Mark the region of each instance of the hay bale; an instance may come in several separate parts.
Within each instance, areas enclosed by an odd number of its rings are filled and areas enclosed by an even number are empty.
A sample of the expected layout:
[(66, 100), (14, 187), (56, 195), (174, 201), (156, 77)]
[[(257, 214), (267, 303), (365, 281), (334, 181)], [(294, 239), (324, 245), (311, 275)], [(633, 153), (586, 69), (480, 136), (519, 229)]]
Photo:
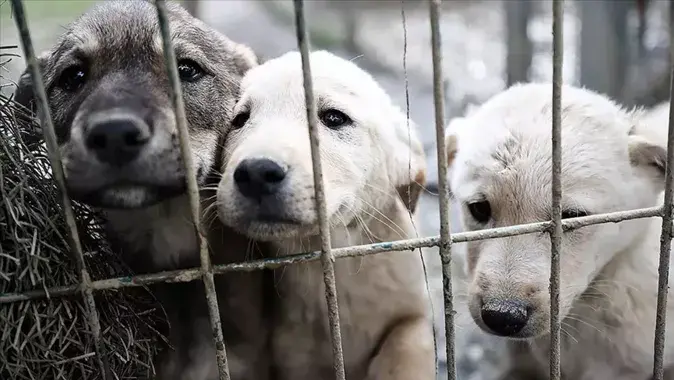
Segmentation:
[[(68, 232), (59, 201), (58, 189), (52, 179), (47, 153), (38, 126), (15, 117), (25, 110), (0, 94), (0, 295), (76, 284), (80, 281), (75, 260), (69, 252)], [(0, 379), (38, 379), (51, 380), (98, 379), (102, 378), (95, 356), (94, 346), (87, 320), (86, 308), (80, 293), (73, 296), (0, 304)], [(151, 362), (162, 338), (157, 329), (165, 329), (164, 316), (147, 289), (136, 288), (122, 291), (108, 291), (95, 293), (107, 361), (116, 379), (144, 378), (154, 373)], [(118, 257), (112, 253), (101, 235), (98, 215), (82, 205), (75, 203), (75, 210), (86, 263), (93, 280), (131, 275)], [(5, 62), (15, 49), (0, 48), (0, 62)]]

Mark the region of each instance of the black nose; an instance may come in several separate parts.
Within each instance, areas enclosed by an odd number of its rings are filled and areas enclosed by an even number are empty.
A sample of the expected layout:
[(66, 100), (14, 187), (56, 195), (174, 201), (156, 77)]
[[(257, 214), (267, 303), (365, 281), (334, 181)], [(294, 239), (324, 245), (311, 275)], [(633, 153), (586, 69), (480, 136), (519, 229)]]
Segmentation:
[(122, 118), (96, 122), (89, 127), (85, 138), (86, 146), (95, 153), (99, 160), (112, 165), (119, 166), (126, 164), (135, 159), (148, 141), (150, 137), (150, 130), (148, 126), (142, 122), (131, 119)]
[(481, 314), (482, 320), (487, 327), (494, 333), (501, 336), (511, 336), (520, 332), (525, 326), (529, 319), (529, 308), (527, 304), (520, 301), (506, 300), (500, 301), (491, 301), (484, 303), (481, 309)]
[(245, 159), (236, 168), (233, 175), (236, 184), (241, 194), (246, 197), (258, 200), (262, 197), (267, 195), (271, 195), (277, 192), (286, 176), (286, 170), (272, 160), (266, 159)]

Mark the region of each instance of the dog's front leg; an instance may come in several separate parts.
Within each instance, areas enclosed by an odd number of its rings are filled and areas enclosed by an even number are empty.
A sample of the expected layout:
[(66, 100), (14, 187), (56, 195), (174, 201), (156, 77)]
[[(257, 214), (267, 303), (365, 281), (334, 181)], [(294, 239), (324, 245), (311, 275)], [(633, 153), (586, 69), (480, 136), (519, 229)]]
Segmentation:
[(404, 320), (394, 325), (384, 338), (377, 353), (371, 362), (368, 369), (367, 380), (435, 380), (435, 357), (432, 327), (426, 318), (418, 317)]

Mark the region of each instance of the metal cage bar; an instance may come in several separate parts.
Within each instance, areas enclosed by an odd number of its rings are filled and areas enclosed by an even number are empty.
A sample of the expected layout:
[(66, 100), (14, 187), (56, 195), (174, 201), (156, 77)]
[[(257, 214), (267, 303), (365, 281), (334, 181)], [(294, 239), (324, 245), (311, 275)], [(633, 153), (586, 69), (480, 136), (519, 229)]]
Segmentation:
[(211, 326), (215, 342), (216, 356), (220, 380), (229, 380), (230, 376), (216, 293), (212, 265), (210, 259), (207, 242), (202, 232), (200, 221), (201, 217), (199, 191), (193, 164), (181, 87), (174, 48), (173, 48), (168, 15), (166, 8), (165, 0), (155, 0), (156, 7), (163, 45), (164, 57), (171, 88), (171, 98), (175, 113), (181, 155), (183, 159), (185, 168), (185, 174), (192, 218), (197, 236), (201, 265), (200, 273), (204, 284)]
[(333, 364), (336, 380), (345, 380), (345, 369), (342, 348), (342, 343), (334, 263), (334, 258), (331, 247), (330, 233), (326, 206), (322, 167), (320, 157), (319, 134), (316, 107), (313, 90), (310, 61), (309, 38), (306, 25), (303, 0), (294, 0), (294, 12), (298, 45), (301, 55), (306, 111), (311, 149), (315, 195), (315, 205), (318, 216), (321, 245), (321, 259), (325, 288), (325, 293), (328, 311), (333, 357)]
[(25, 15), (25, 11), (21, 0), (12, 0), (11, 3), (27, 66), (30, 70), (31, 80), (34, 93), (38, 106), (38, 113), (41, 117), (41, 127), (44, 139), (47, 147), (48, 155), (52, 172), (58, 188), (62, 207), (69, 234), (68, 238), (71, 252), (75, 258), (82, 283), (77, 287), (82, 293), (85, 302), (89, 325), (93, 337), (97, 363), (101, 371), (102, 378), (106, 380), (112, 378), (105, 354), (105, 348), (101, 339), (101, 328), (98, 313), (91, 286), (91, 278), (85, 263), (72, 204), (67, 192), (64, 171), (59, 153), (58, 146), (40, 66), (35, 53)]
[(551, 380), (561, 380), (560, 353), (560, 334), (561, 328), (559, 299), (560, 285), (560, 260), (563, 230), (561, 219), (562, 212), (561, 207), (562, 190), (561, 179), (562, 150), (561, 143), (562, 136), (561, 127), (561, 111), (563, 51), (563, 20), (564, 12), (563, 8), (564, 0), (553, 0), (553, 18), (552, 22), (553, 50), (552, 107), (552, 222), (550, 231), (551, 247), (551, 270), (549, 286), (550, 298), (550, 346), (549, 367)]
[(455, 334), (451, 266), (452, 245), (449, 210), (449, 196), (447, 176), (448, 161), (446, 151), (444, 135), (445, 131), (445, 117), (441, 38), (439, 25), (441, 0), (430, 0), (429, 5), (429, 13), (431, 32), (432, 64), (433, 68), (433, 95), (434, 101), (438, 175), (440, 230), (439, 253), (442, 265), (444, 314), (446, 344), (447, 370), (448, 380), (456, 380), (455, 353)]
[(674, 103), (672, 96), (674, 89), (674, 24), (674, 2), (670, 2), (669, 26), (670, 44), (670, 100), (667, 151), (667, 160), (665, 178), (665, 189), (662, 219), (662, 227), (660, 241), (660, 258), (658, 272), (658, 288), (656, 316), (656, 324), (654, 342), (654, 353), (653, 380), (664, 380), (664, 352), (666, 325), (669, 271), (672, 236), (672, 221), (674, 209), (674, 174), (673, 170), (674, 160)]
[[(163, 282), (191, 282), (200, 278), (200, 268), (188, 269), (162, 272), (128, 277), (122, 277), (100, 280), (92, 282), (91, 287), (93, 291), (143, 286)], [(419, 248), (438, 247), (440, 243), (440, 236), (435, 236), (337, 248), (332, 251), (335, 258), (354, 257), (359, 257), (393, 251), (413, 251)], [(601, 214), (562, 220), (562, 225), (565, 232), (592, 225), (608, 223), (618, 223), (623, 221), (662, 216), (662, 206)], [(213, 271), (215, 275), (232, 272), (261, 270), (266, 269), (275, 269), (294, 264), (314, 261), (320, 259), (321, 251), (296, 254), (287, 256), (214, 266)], [(451, 235), (451, 243), (457, 243), (507, 237), (548, 231), (551, 225), (550, 221), (456, 233)], [(77, 293), (80, 289), (79, 285), (72, 285), (46, 289), (37, 289), (20, 293), (11, 293), (0, 295), (0, 304), (17, 302), (34, 299), (63, 297)]]

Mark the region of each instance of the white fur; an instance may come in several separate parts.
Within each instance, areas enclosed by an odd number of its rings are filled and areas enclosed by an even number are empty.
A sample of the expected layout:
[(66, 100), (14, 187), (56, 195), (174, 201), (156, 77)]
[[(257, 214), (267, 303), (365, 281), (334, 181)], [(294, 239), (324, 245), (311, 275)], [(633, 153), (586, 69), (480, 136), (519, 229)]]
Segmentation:
[[(311, 65), (318, 112), (331, 108), (340, 109), (354, 122), (336, 131), (320, 124), (320, 152), (332, 247), (339, 247), (415, 237), (413, 222), (404, 202), (415, 204), (417, 199), (399, 199), (400, 188), (417, 187), (424, 177), (425, 163), (423, 152), (413, 124), (408, 127), (408, 120), (371, 76), (350, 62), (323, 51), (311, 53)], [(224, 223), (253, 238), (268, 241), (282, 255), (320, 249), (317, 214), (315, 207), (312, 165), (299, 52), (291, 52), (251, 70), (243, 79), (241, 99), (235, 108), (236, 113), (250, 111), (250, 118), (244, 126), (229, 135), (224, 145), (223, 177), (218, 190), (218, 213)], [(433, 340), (420, 258), (415, 252), (390, 252), (364, 258), (344, 258), (335, 262), (346, 372), (349, 379), (434, 379)], [(273, 355), (280, 379), (312, 380), (332, 377), (332, 358), (322, 269), (320, 261), (277, 270), (278, 307), (272, 340)], [(238, 191), (232, 174), (241, 161), (249, 158), (269, 158), (288, 170), (284, 190), (276, 195), (276, 203), (286, 212), (283, 216), (297, 222), (287, 224), (262, 220), (257, 216), (260, 206), (246, 198)]]
[[(583, 380), (647, 379), (652, 371), (659, 251), (660, 218), (651, 218), (591, 226), (564, 233), (562, 242), (561, 263), (562, 369), (564, 378)], [(526, 84), (515, 86), (489, 100), (471, 115), (454, 121), (446, 136), (450, 163), (450, 179), (453, 193), (462, 205), (463, 224), (467, 231), (549, 220), (551, 209), (551, 86), (547, 84)], [(655, 206), (663, 201), (665, 140), (657, 140), (654, 128), (662, 128), (662, 123), (643, 122), (641, 113), (625, 111), (605, 97), (588, 90), (564, 86), (562, 92), (562, 210), (582, 210), (595, 214)], [(468, 243), (469, 308), (476, 323), (489, 332), (481, 317), (481, 301), (506, 299), (528, 302), (531, 308), (529, 321), (520, 334), (511, 337), (527, 340), (542, 376), (548, 373), (549, 335), (549, 315), (550, 239), (546, 232)], [(482, 198), (490, 201), (492, 218), (485, 224), (480, 224), (472, 217), (466, 205)], [(665, 364), (670, 366), (674, 360), (672, 328), (674, 321), (674, 299), (669, 296)]]

